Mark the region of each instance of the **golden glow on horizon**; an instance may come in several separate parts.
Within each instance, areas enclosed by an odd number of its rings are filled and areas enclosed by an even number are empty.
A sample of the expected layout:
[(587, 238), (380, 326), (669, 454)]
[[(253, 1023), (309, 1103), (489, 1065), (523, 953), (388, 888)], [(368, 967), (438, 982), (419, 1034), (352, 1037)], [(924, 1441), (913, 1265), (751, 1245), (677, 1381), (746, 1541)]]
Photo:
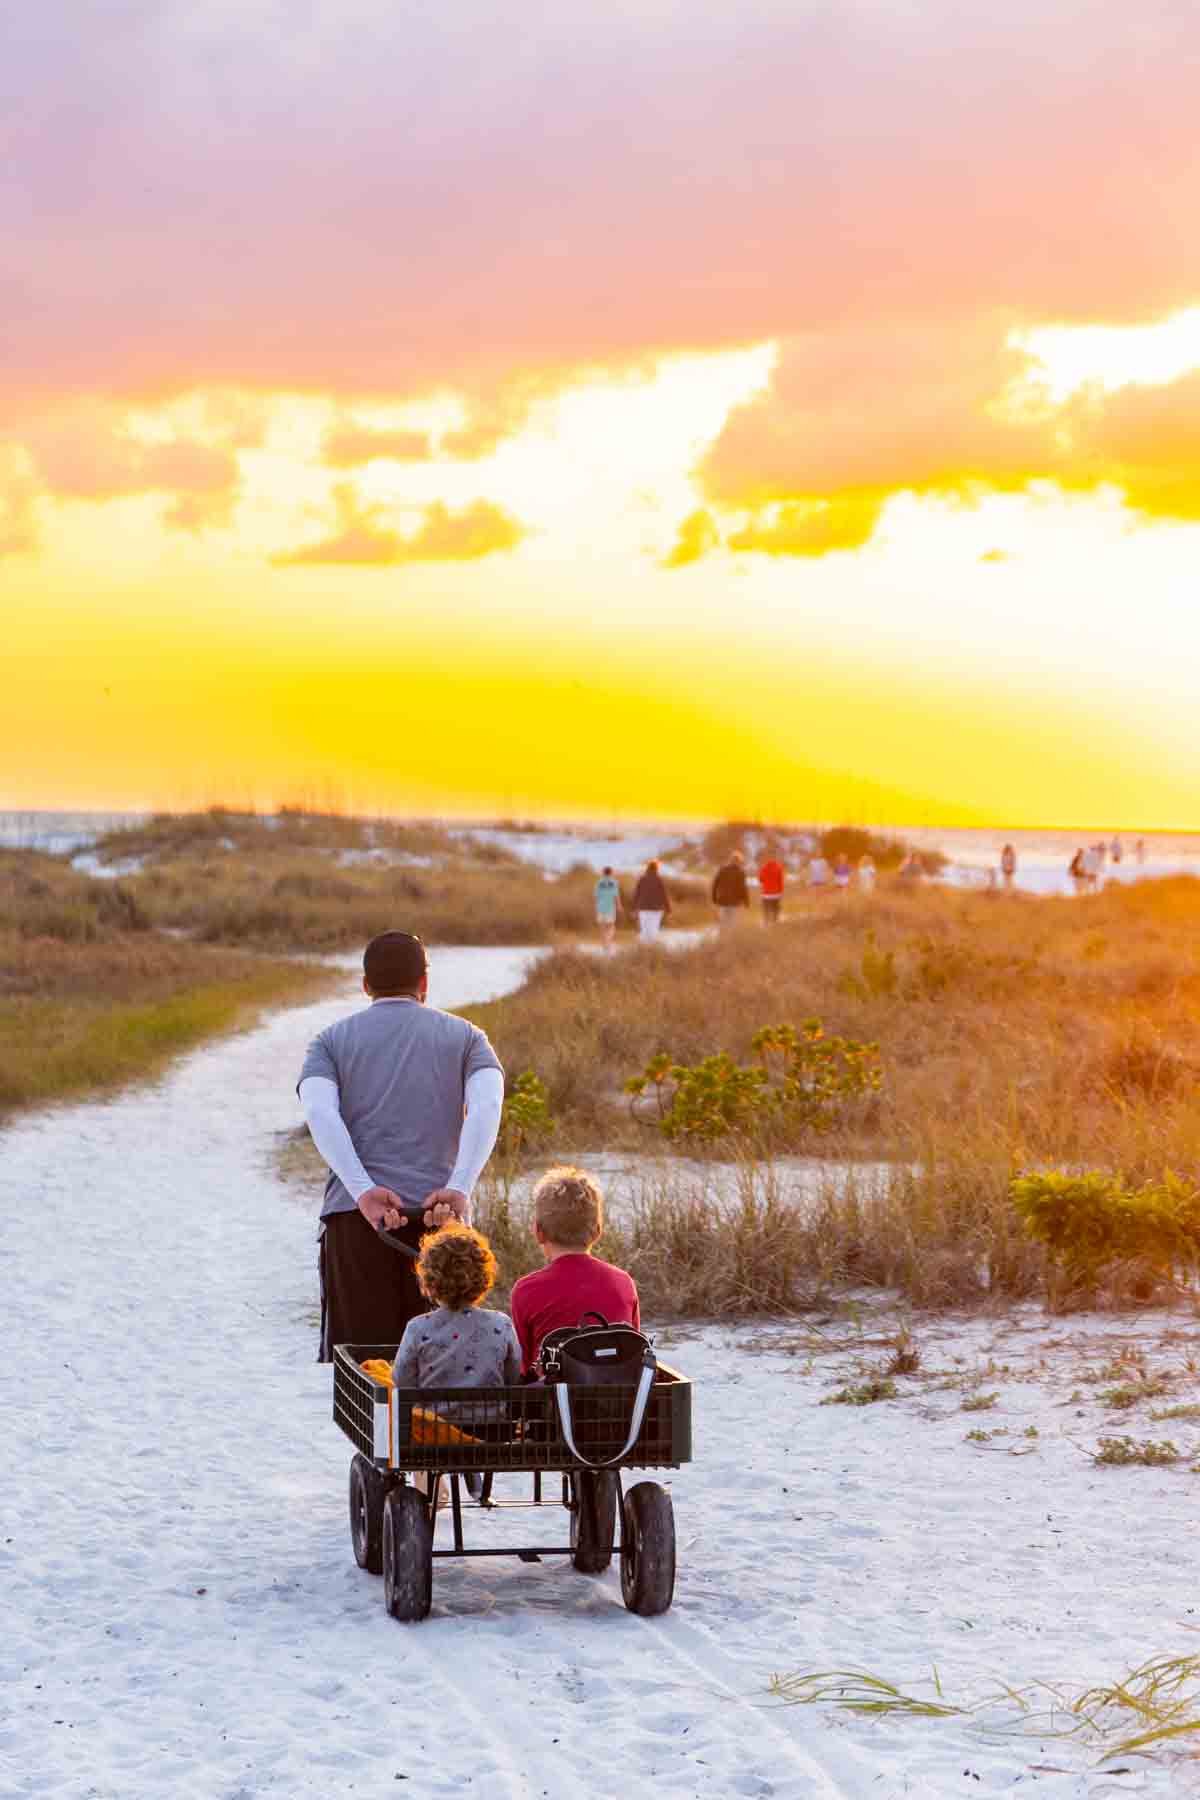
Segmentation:
[[(176, 805), (313, 799), (371, 810), (689, 816), (735, 812), (934, 823), (1068, 823), (1164, 829), (1200, 824), (1200, 755), (1191, 742), (1192, 690), (1200, 643), (1190, 602), (1193, 543), (1182, 526), (1135, 529), (1113, 494), (883, 495), (875, 522), (844, 533), (861, 550), (822, 558), (752, 554), (758, 534), (810, 531), (810, 515), (786, 510), (707, 523), (694, 469), (733, 411), (767, 389), (779, 353), (769, 342), (735, 351), (667, 357), (639, 376), (592, 376), (534, 399), (512, 432), (479, 457), (447, 459), (436, 448), (471, 421), (454, 395), (405, 404), (219, 391), (127, 413), (86, 409), (52, 442), (68, 495), (37, 501), (42, 547), (4, 560), (7, 647), (15, 669), (8, 742), (31, 750), (6, 776), (0, 804)], [(1145, 328), (1041, 328), (1016, 340), (1038, 358), (1040, 389), (1058, 405), (1084, 384), (1170, 383), (1200, 365), (1200, 308)], [(414, 538), (439, 506), (454, 518), (483, 503), (515, 517), (525, 534), (515, 549), (479, 559), (273, 568), (271, 557), (330, 538), (338, 486), (387, 537)], [(238, 487), (203, 530), (165, 524), (166, 489), (137, 490), (141, 458), (187, 441), (229, 457)], [(353, 433), (431, 434), (434, 455), (357, 457)], [(220, 468), (178, 465), (204, 507)], [(689, 519), (698, 554), (673, 554)], [(323, 459), (336, 430), (343, 463)]]

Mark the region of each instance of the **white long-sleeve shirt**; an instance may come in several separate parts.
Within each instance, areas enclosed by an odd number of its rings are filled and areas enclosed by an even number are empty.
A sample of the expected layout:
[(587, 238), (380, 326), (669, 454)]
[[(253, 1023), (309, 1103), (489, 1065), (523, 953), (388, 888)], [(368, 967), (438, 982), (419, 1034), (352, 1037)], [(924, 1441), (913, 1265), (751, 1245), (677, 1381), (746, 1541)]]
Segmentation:
[[(298, 1091), (302, 1109), (316, 1149), (355, 1200), (378, 1184), (363, 1165), (341, 1114), (337, 1082), (314, 1074), (301, 1080)], [(500, 1069), (486, 1068), (475, 1071), (465, 1083), (466, 1111), (454, 1166), (444, 1186), (470, 1197), (495, 1144), (500, 1124), (504, 1093), (504, 1079)]]

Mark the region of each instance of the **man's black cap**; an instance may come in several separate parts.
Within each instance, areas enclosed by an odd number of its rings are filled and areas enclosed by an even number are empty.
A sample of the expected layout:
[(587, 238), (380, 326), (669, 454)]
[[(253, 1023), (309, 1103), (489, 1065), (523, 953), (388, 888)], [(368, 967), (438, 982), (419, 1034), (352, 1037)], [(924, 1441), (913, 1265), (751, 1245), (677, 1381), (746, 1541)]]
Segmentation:
[(424, 945), (418, 936), (404, 931), (393, 930), (379, 934), (368, 943), (363, 956), (363, 974), (373, 993), (383, 995), (414, 991), (427, 971), (427, 959)]

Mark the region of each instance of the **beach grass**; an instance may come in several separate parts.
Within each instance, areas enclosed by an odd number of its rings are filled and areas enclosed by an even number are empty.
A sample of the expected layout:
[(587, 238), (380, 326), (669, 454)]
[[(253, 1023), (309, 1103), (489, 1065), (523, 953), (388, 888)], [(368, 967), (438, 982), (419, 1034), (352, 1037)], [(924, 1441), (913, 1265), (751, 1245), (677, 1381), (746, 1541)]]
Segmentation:
[[(884, 889), (872, 900), (833, 896), (793, 902), (791, 921), (767, 931), (749, 925), (676, 955), (641, 950), (610, 960), (562, 952), (538, 964), (520, 992), (467, 1012), (487, 1029), (508, 1067), (532, 1067), (546, 1084), (557, 1127), (552, 1152), (569, 1157), (588, 1151), (671, 1153), (660, 1132), (631, 1118), (622, 1084), (660, 1051), (689, 1064), (721, 1050), (749, 1062), (752, 1035), (764, 1025), (818, 1017), (828, 1032), (879, 1044), (883, 1087), (826, 1136), (799, 1134), (781, 1149), (818, 1161), (825, 1174), (799, 1182), (777, 1150), (731, 1139), (687, 1148), (692, 1159), (742, 1160), (768, 1179), (807, 1293), (861, 1284), (898, 1290), (918, 1306), (952, 1306), (987, 1296), (1023, 1297), (1043, 1288), (1047, 1262), (1013, 1208), (1010, 1182), (1025, 1170), (1097, 1168), (1135, 1185), (1165, 1176), (1200, 1185), (1200, 882), (1182, 879), (1113, 889), (1080, 900)], [(700, 1220), (712, 1210), (701, 1178), (691, 1178), (690, 1197), (651, 1207), (658, 1228), (682, 1253), (671, 1274), (684, 1287)], [(1139, 1299), (1138, 1271), (1116, 1272), (1101, 1299)], [(886, 952), (895, 977), (882, 988), (863, 977)], [(680, 1205), (686, 1229), (671, 1224)]]
[(29, 852), (0, 852), (0, 1116), (31, 1106), (115, 1088), (159, 1071), (172, 1057), (211, 1036), (250, 1021), (265, 1006), (297, 1002), (331, 987), (335, 977), (326, 967), (294, 958), (272, 958), (187, 942), (157, 932), (125, 884), (89, 878), (56, 859)]
[[(530, 945), (594, 935), (594, 871), (582, 865), (551, 875), (493, 842), (428, 823), (408, 824), (286, 812), (273, 818), (218, 809), (199, 814), (161, 815), (138, 827), (109, 834), (95, 846), (99, 859), (125, 867), (135, 860), (142, 865), (119, 883), (149, 923), (187, 932), (203, 942), (242, 945), (279, 953), (357, 948), (378, 932), (397, 927), (415, 931), (432, 945)], [(680, 880), (672, 884), (681, 923), (708, 921), (705, 884)]]
[[(331, 973), (320, 965), (258, 957), (157, 940), (89, 946), (87, 957), (63, 957), (61, 944), (26, 940), (9, 962), (13, 946), (0, 935), (0, 964), (5, 968), (0, 997), (0, 1117), (22, 1108), (114, 1089), (157, 1073), (175, 1056), (210, 1037), (250, 1023), (268, 1006), (297, 1003), (330, 988)], [(11, 991), (14, 978), (27, 977), (27, 991)]]

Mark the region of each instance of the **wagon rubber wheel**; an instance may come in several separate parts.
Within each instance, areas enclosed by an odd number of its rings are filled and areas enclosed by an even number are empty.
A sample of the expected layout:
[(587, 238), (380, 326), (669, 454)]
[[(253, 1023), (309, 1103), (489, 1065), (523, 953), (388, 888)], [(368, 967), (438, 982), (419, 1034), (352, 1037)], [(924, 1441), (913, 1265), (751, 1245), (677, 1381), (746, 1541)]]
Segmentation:
[(351, 1463), (349, 1477), (349, 1510), (352, 1545), (358, 1567), (378, 1575), (382, 1570), (382, 1544), (383, 1512), (388, 1486), (387, 1480), (369, 1459), (357, 1452)]
[(639, 1482), (625, 1495), (621, 1549), (621, 1583), (624, 1602), (629, 1610), (643, 1616), (654, 1616), (667, 1611), (672, 1601), (675, 1576), (675, 1533), (672, 1502), (666, 1490), (655, 1482)]
[(425, 1499), (414, 1487), (403, 1485), (392, 1489), (385, 1502), (382, 1527), (384, 1595), (388, 1613), (398, 1621), (417, 1621), (427, 1617), (432, 1605), (432, 1528)]
[(577, 1571), (588, 1574), (602, 1574), (610, 1565), (617, 1520), (617, 1483), (615, 1475), (609, 1472), (581, 1471), (571, 1476), (570, 1540), (573, 1566)]

